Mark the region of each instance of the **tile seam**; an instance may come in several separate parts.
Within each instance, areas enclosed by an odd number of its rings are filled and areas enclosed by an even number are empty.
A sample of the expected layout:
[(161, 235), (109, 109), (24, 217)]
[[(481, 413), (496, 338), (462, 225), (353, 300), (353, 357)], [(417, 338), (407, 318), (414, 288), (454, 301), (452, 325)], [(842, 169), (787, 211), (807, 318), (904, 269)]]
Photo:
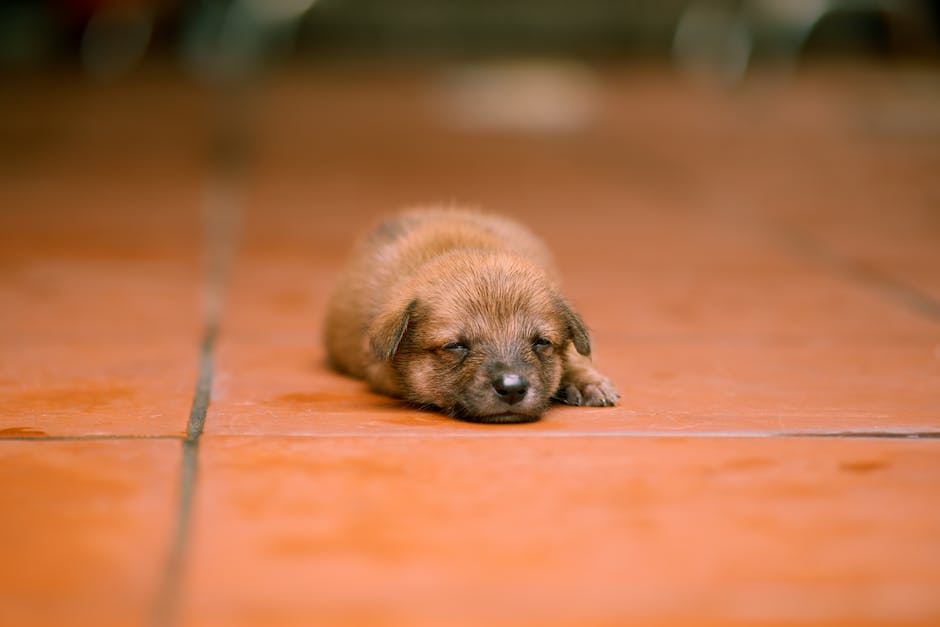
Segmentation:
[[(270, 433), (254, 432), (214, 434), (215, 438), (281, 438), (304, 439), (347, 438), (406, 438), (453, 439), (468, 438), (493, 439), (520, 438), (525, 439), (552, 438), (605, 438), (649, 439), (672, 438), (728, 439), (793, 438), (808, 438), (831, 439), (837, 438), (882, 439), (940, 439), (940, 430), (883, 431), (863, 430), (823, 431), (770, 431), (766, 432), (728, 431), (709, 431), (693, 432), (671, 431), (630, 431), (617, 430), (605, 432), (583, 432), (565, 431), (541, 433), (426, 433), (404, 432), (395, 433), (332, 431), (317, 433)], [(135, 436), (92, 436), (8, 437), (0, 438), (0, 442), (101, 442), (144, 441), (177, 441), (194, 447), (197, 440), (175, 435)]]
[(212, 150), (208, 166), (204, 221), (203, 334), (198, 353), (198, 376), (188, 419), (185, 437), (181, 439), (181, 456), (176, 514), (161, 580), (157, 592), (150, 623), (156, 627), (172, 627), (180, 622), (180, 608), (183, 591), (185, 565), (189, 549), (191, 520), (196, 494), (199, 457), (199, 442), (204, 430), (211, 398), (214, 371), (213, 354), (219, 333), (227, 288), (230, 279), (241, 222), (242, 206), (241, 182), (245, 163), (244, 111), (230, 95), (220, 93), (218, 107), (220, 115), (212, 141)]
[(421, 433), (409, 432), (385, 433), (365, 432), (361, 433), (334, 431), (313, 434), (305, 433), (237, 433), (213, 434), (212, 438), (225, 439), (243, 438), (262, 439), (327, 439), (336, 438), (359, 439), (401, 439), (405, 438), (442, 440), (447, 439), (534, 439), (589, 438), (593, 439), (610, 438), (633, 439), (785, 439), (867, 439), (922, 440), (940, 439), (940, 431), (828, 431), (812, 432), (808, 431), (728, 432), (621, 431), (601, 432), (495, 433)]
[(195, 493), (198, 464), (199, 440), (203, 432), (211, 395), (213, 369), (212, 354), (215, 342), (216, 327), (214, 323), (209, 325), (200, 348), (200, 359), (199, 373), (187, 424), (186, 436), (181, 439), (181, 458), (177, 491), (178, 495), (171, 539), (158, 592), (152, 624), (156, 627), (169, 627), (178, 624), (179, 606), (182, 589), (182, 579), (189, 544), (190, 528)]
[(189, 544), (190, 526), (195, 490), (198, 462), (198, 443), (203, 431), (211, 395), (213, 369), (212, 354), (217, 333), (217, 323), (209, 320), (199, 352), (199, 372), (188, 419), (186, 435), (181, 439), (181, 453), (175, 513), (172, 523), (172, 530), (157, 594), (152, 620), (153, 627), (170, 627), (177, 624), (184, 566)]
[[(810, 235), (782, 222), (757, 219), (734, 213), (735, 219), (750, 222), (752, 226), (767, 232), (788, 250), (797, 252), (802, 258), (810, 260), (870, 288), (886, 297), (897, 306), (901, 306), (935, 322), (940, 322), (940, 302), (929, 294), (890, 275), (882, 270), (874, 268), (848, 256), (838, 254)], [(602, 154), (580, 145), (579, 153), (590, 160), (603, 176), (620, 182), (617, 150), (604, 143), (601, 147)]]
[(179, 610), (184, 564), (189, 541), (189, 529), (195, 490), (195, 486), (198, 461), (198, 440), (183, 439), (182, 446), (177, 505), (171, 538), (158, 590), (151, 624), (155, 627), (170, 627), (179, 623)]
[(885, 297), (894, 304), (935, 322), (940, 322), (940, 302), (928, 294), (900, 280), (881, 270), (852, 258), (838, 253), (807, 233), (787, 225), (778, 224), (773, 230), (779, 240), (790, 250), (796, 252), (801, 256), (869, 288)]

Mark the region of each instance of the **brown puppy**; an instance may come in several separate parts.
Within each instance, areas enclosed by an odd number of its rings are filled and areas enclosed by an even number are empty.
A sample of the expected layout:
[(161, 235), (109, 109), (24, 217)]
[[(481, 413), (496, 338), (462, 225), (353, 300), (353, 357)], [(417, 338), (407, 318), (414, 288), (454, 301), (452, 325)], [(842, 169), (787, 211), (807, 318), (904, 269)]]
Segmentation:
[(329, 303), (325, 327), (326, 347), (332, 364), (340, 371), (367, 381), (375, 391), (405, 399), (420, 406), (435, 407), (454, 417), (481, 422), (522, 422), (538, 419), (554, 397), (573, 405), (612, 406), (619, 396), (611, 382), (594, 368), (589, 357), (591, 348), (587, 329), (560, 294), (548, 251), (541, 242), (521, 225), (504, 218), (456, 209), (434, 209), (406, 212), (383, 223), (360, 242)]

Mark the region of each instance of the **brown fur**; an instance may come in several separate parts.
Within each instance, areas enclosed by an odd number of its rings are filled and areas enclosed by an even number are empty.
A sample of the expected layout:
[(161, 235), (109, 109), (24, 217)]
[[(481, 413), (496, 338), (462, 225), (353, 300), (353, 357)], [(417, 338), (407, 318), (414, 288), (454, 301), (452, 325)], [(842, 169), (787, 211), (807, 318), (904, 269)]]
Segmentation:
[[(330, 301), (325, 324), (326, 347), (332, 364), (341, 372), (366, 380), (375, 391), (404, 399), (421, 406), (434, 407), (458, 418), (486, 422), (518, 422), (538, 419), (554, 397), (574, 405), (613, 405), (619, 396), (610, 381), (594, 369), (589, 356), (591, 348), (587, 329), (559, 292), (549, 253), (542, 243), (521, 225), (501, 217), (454, 209), (431, 209), (403, 213), (379, 225), (359, 244)], [(496, 381), (515, 383), (525, 381), (521, 400), (505, 393)]]

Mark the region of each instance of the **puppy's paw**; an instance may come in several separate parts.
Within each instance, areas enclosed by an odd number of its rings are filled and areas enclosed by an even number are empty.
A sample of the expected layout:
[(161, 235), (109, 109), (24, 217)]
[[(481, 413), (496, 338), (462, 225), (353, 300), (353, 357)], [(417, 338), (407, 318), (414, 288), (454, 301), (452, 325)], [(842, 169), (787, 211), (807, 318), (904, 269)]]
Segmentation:
[(567, 404), (577, 406), (615, 406), (620, 395), (610, 380), (603, 376), (598, 375), (589, 379), (563, 381), (555, 398)]

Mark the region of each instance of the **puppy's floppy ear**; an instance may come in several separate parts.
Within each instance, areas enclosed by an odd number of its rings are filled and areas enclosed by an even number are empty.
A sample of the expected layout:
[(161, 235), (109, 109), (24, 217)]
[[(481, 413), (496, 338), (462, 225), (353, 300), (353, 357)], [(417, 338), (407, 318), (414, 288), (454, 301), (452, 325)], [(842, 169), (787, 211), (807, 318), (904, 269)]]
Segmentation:
[(584, 323), (578, 314), (572, 310), (570, 306), (563, 300), (559, 298), (557, 302), (560, 318), (565, 325), (577, 352), (588, 357), (591, 352), (591, 345), (588, 331)]
[(386, 361), (392, 358), (397, 351), (400, 343), (409, 327), (415, 309), (417, 305), (417, 300), (413, 300), (404, 306), (400, 305), (389, 307), (382, 311), (371, 324), (369, 330), (370, 345), (374, 354), (378, 359)]

